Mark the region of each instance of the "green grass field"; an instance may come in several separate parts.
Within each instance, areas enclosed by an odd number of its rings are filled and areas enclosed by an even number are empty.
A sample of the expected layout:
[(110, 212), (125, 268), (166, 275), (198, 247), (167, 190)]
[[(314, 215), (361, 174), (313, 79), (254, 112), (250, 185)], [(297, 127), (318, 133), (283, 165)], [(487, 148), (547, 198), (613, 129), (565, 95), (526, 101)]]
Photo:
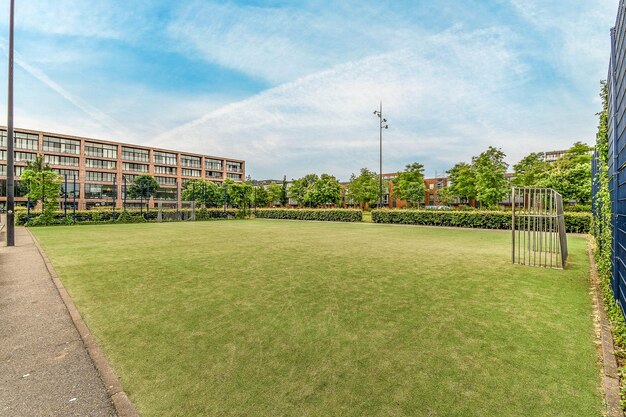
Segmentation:
[(570, 238), (571, 267), (565, 272), (510, 265), (510, 234), (506, 232), (439, 229), (384, 225), (250, 220), (232, 221), (32, 228), (142, 416), (601, 416), (603, 407), (594, 337), (585, 239)]

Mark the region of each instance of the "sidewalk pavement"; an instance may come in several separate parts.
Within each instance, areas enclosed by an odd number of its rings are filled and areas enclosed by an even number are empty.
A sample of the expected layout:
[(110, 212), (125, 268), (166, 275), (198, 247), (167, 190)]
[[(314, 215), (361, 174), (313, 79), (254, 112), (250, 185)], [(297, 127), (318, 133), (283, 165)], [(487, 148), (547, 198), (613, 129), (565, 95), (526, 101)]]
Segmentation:
[(16, 247), (6, 247), (6, 235), (1, 232), (0, 255), (0, 415), (17, 417), (24, 416), (117, 416), (106, 389), (60, 296), (50, 277), (43, 260), (31, 236), (23, 227), (16, 227)]

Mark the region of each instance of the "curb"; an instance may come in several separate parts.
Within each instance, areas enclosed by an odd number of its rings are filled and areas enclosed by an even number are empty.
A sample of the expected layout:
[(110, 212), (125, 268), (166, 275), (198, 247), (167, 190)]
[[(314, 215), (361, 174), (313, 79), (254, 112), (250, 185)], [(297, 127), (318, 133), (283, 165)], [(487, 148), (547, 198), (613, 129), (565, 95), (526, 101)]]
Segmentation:
[(617, 360), (614, 351), (614, 342), (611, 327), (606, 314), (604, 302), (601, 294), (600, 283), (600, 278), (597, 271), (591, 243), (588, 244), (588, 254), (590, 262), (590, 278), (592, 289), (594, 316), (595, 314), (594, 326), (596, 329), (596, 338), (599, 339), (599, 349), (601, 349), (601, 359), (603, 367), (602, 378), (602, 383), (607, 411), (607, 417), (624, 417), (624, 412), (621, 406), (620, 385)]
[(107, 393), (111, 400), (117, 413), (118, 417), (140, 417), (123, 389), (118, 379), (103, 353), (100, 349), (81, 316), (73, 301), (64, 287), (51, 263), (35, 237), (28, 228), (25, 228), (32, 239), (39, 253), (43, 260), (51, 278), (58, 292), (66, 307), (69, 314), (98, 373), (106, 388)]

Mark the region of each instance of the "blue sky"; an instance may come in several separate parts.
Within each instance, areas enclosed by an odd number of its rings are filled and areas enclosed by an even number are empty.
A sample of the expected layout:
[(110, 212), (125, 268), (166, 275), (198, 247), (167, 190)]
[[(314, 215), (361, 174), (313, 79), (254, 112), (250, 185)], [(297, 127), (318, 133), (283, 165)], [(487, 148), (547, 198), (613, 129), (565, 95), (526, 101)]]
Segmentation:
[[(575, 141), (594, 142), (597, 121), (599, 80), (606, 78), (610, 28), (614, 23), (618, 0), (548, 0), (278, 1), (116, 1), (16, 0), (16, 126), (246, 159), (248, 173), (257, 178), (298, 177), (311, 172), (329, 172), (344, 180), (363, 166), (378, 170), (378, 130), (373, 111), (382, 99), (391, 128), (385, 132), (384, 172), (394, 172), (415, 161), (424, 163), (428, 175), (443, 171), (492, 145), (503, 148), (511, 165), (529, 152), (565, 148)], [(0, 33), (7, 34), (7, 4), (2, 2)], [(0, 79), (6, 79), (6, 35), (0, 37), (5, 56), (0, 68)], [(0, 100), (0, 120), (6, 120), (6, 100)], [(0, 96), (6, 98), (6, 83), (0, 83)]]

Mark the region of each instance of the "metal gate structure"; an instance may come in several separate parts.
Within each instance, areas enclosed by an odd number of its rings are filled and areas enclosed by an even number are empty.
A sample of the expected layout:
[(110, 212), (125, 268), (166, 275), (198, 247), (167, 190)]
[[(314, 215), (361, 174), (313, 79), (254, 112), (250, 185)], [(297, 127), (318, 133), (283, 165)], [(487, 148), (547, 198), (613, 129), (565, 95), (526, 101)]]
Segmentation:
[(565, 269), (568, 256), (567, 240), (564, 220), (562, 196), (553, 189), (543, 188), (525, 188), (513, 187), (511, 196), (512, 206), (512, 262), (516, 264), (548, 268)]

